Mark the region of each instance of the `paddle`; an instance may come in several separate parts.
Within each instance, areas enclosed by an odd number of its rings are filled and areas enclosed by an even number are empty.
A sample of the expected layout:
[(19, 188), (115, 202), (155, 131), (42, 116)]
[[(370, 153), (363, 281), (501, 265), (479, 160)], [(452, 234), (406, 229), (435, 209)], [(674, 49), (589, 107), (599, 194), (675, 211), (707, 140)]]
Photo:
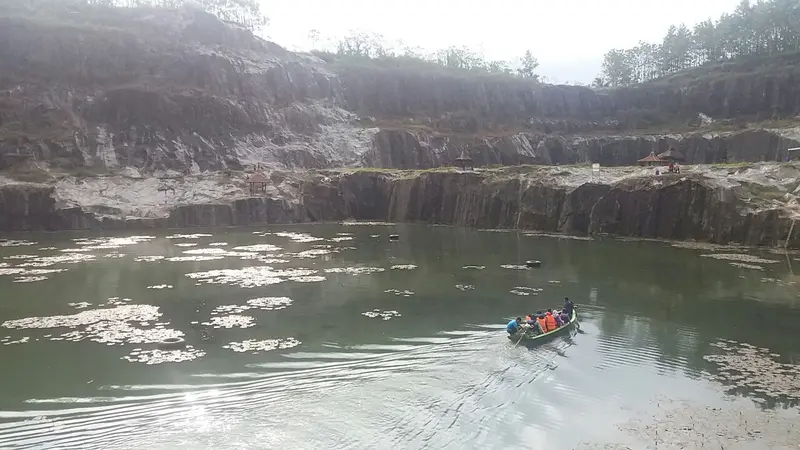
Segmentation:
[(524, 337), (527, 331), (527, 330), (522, 332), (520, 337), (519, 339), (512, 349), (516, 347), (521, 341)]

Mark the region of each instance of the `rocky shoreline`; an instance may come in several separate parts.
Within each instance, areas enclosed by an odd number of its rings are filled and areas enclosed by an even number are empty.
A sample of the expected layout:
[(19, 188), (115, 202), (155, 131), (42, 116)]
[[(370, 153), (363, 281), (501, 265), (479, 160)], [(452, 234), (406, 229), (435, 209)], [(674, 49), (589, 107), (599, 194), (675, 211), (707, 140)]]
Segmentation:
[(168, 180), (119, 176), (86, 178), (62, 177), (45, 184), (0, 180), (0, 230), (7, 232), (106, 229), (136, 229), (234, 226), (352, 220), (429, 223), (482, 228), (504, 228), (581, 235), (605, 234), (656, 239), (695, 240), (714, 243), (800, 248), (800, 228), (794, 228), (800, 167), (794, 164), (761, 163), (749, 166), (690, 166), (683, 173), (655, 176), (650, 168), (604, 168), (595, 174), (587, 166), (524, 166), (466, 171), (447, 169), (413, 171), (364, 169), (323, 170), (298, 172), (266, 171), (270, 183), (263, 196), (250, 196), (245, 173), (212, 173)]

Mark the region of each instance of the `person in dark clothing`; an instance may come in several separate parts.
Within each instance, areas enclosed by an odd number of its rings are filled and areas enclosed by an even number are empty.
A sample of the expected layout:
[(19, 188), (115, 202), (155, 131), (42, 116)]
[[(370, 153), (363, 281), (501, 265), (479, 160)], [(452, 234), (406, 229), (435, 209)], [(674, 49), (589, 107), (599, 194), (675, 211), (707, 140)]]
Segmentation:
[(575, 306), (573, 302), (567, 297), (565, 297), (564, 300), (564, 304), (562, 308), (562, 313), (564, 313), (568, 315), (568, 317), (571, 317)]

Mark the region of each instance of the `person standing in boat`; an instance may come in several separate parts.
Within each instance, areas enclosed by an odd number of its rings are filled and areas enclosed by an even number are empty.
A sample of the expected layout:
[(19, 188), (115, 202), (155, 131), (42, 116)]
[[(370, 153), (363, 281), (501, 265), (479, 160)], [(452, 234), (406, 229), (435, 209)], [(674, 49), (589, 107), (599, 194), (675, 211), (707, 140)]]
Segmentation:
[(563, 314), (567, 314), (567, 316), (571, 318), (574, 308), (574, 304), (568, 297), (564, 297), (564, 304), (562, 308), (562, 312)]
[(537, 311), (537, 323), (543, 334), (548, 332), (545, 316), (540, 310), (538, 313)]
[(511, 336), (515, 334), (519, 331), (520, 327), (521, 322), (522, 324), (522, 319), (521, 317), (517, 317), (516, 319), (510, 321), (507, 325), (506, 329), (509, 335)]

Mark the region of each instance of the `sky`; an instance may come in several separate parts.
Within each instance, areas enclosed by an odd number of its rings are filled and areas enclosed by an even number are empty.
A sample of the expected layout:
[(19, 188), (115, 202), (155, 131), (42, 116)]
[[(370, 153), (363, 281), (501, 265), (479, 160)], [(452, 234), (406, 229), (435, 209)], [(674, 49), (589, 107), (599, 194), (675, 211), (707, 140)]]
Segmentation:
[(291, 50), (304, 51), (313, 47), (309, 32), (318, 29), (323, 41), (348, 35), (353, 30), (382, 34), (390, 42), (401, 40), (407, 46), (418, 47), (430, 52), (451, 46), (465, 46), (483, 53), (488, 60), (516, 60), (528, 49), (540, 62), (538, 73), (553, 83), (589, 83), (600, 73), (603, 56), (609, 49), (633, 47), (640, 41), (659, 42), (670, 25), (684, 23), (690, 26), (709, 18), (717, 19), (722, 12), (732, 12), (740, 0), (673, 0), (666, 2), (649, 0), (396, 0), (260, 0), (270, 23), (265, 32), (267, 38)]

